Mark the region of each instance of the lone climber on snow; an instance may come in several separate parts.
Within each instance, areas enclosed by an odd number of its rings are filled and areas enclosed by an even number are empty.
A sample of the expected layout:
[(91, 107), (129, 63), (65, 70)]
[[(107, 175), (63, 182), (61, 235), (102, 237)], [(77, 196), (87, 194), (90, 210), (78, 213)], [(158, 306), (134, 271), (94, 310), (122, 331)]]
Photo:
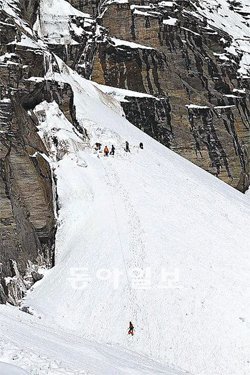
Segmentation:
[(133, 336), (134, 334), (134, 327), (131, 321), (129, 323), (129, 327), (128, 334)]

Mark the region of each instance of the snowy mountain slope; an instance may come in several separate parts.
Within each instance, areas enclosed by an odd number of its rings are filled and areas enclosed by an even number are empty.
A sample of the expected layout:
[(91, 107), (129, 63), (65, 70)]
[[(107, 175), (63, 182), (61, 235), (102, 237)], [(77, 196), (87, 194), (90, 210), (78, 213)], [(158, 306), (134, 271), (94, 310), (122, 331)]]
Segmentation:
[[(75, 331), (78, 335), (99, 341), (122, 345), (132, 350), (149, 354), (155, 359), (160, 359), (196, 374), (212, 375), (244, 375), (249, 373), (249, 338), (247, 324), (249, 317), (249, 224), (250, 208), (244, 196), (165, 148), (133, 126), (124, 118), (119, 104), (65, 66), (58, 58), (57, 60), (61, 73), (54, 74), (49, 78), (69, 83), (74, 91), (74, 100), (78, 122), (88, 131), (89, 143), (83, 142), (59, 109), (56, 103), (42, 103), (34, 110), (40, 121), (40, 133), (50, 153), (51, 165), (55, 172), (60, 210), (58, 220), (59, 224), (56, 240), (56, 265), (26, 298), (25, 303), (41, 315), (43, 321)], [(116, 146), (116, 157), (104, 158), (102, 154), (99, 159), (92, 147), (95, 142)], [(126, 334), (129, 320), (135, 324), (136, 335), (132, 338)], [(123, 150), (126, 139), (130, 142), (131, 151), (130, 155)], [(147, 272), (147, 282), (142, 280), (142, 272)], [(142, 140), (145, 150), (139, 150), (138, 145)]]
[[(182, 375), (183, 372), (172, 369), (156, 362), (145, 356), (141, 356), (137, 354), (119, 347), (108, 344), (100, 344), (82, 338), (65, 330), (43, 324), (44, 322), (27, 314), (25, 314), (12, 307), (0, 306), (0, 324), (1, 328), (0, 351), (0, 360), (27, 370), (29, 375), (85, 375), (90, 374), (103, 375), (150, 374)], [(26, 372), (14, 372), (11, 365), (10, 372), (5, 375), (24, 375)], [(9, 366), (1, 365), (0, 361), (0, 373), (4, 375), (3, 369), (7, 371)]]

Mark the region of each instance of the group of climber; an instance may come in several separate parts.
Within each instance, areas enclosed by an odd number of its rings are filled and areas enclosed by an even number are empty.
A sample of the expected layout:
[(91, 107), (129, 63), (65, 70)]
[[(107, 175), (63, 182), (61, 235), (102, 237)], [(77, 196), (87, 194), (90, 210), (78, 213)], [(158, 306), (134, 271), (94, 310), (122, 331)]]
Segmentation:
[[(107, 145), (106, 145), (103, 150), (104, 156), (107, 157), (110, 155), (114, 155), (115, 153), (115, 148), (113, 144), (111, 147), (111, 149), (109, 149)], [(96, 142), (94, 147), (97, 152), (100, 152), (101, 150), (101, 143)], [(130, 152), (130, 148), (129, 143), (127, 140), (125, 143), (125, 148), (123, 149), (127, 152)], [(139, 148), (142, 149), (144, 148), (143, 144), (141, 141), (139, 144)]]

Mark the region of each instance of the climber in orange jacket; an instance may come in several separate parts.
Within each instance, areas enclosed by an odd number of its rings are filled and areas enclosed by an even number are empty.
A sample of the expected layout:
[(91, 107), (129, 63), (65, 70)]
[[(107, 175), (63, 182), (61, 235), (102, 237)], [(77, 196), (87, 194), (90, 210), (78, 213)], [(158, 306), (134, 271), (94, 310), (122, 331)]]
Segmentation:
[(108, 156), (109, 154), (109, 150), (107, 146), (105, 146), (104, 149), (104, 156)]

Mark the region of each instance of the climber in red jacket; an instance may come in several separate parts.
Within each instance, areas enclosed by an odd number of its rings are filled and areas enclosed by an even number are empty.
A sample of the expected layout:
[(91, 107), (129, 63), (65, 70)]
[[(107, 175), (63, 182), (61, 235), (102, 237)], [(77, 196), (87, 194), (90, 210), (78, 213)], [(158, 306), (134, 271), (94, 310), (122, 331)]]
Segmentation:
[(132, 335), (133, 337), (134, 333), (134, 327), (131, 321), (129, 323), (129, 327), (128, 334)]

